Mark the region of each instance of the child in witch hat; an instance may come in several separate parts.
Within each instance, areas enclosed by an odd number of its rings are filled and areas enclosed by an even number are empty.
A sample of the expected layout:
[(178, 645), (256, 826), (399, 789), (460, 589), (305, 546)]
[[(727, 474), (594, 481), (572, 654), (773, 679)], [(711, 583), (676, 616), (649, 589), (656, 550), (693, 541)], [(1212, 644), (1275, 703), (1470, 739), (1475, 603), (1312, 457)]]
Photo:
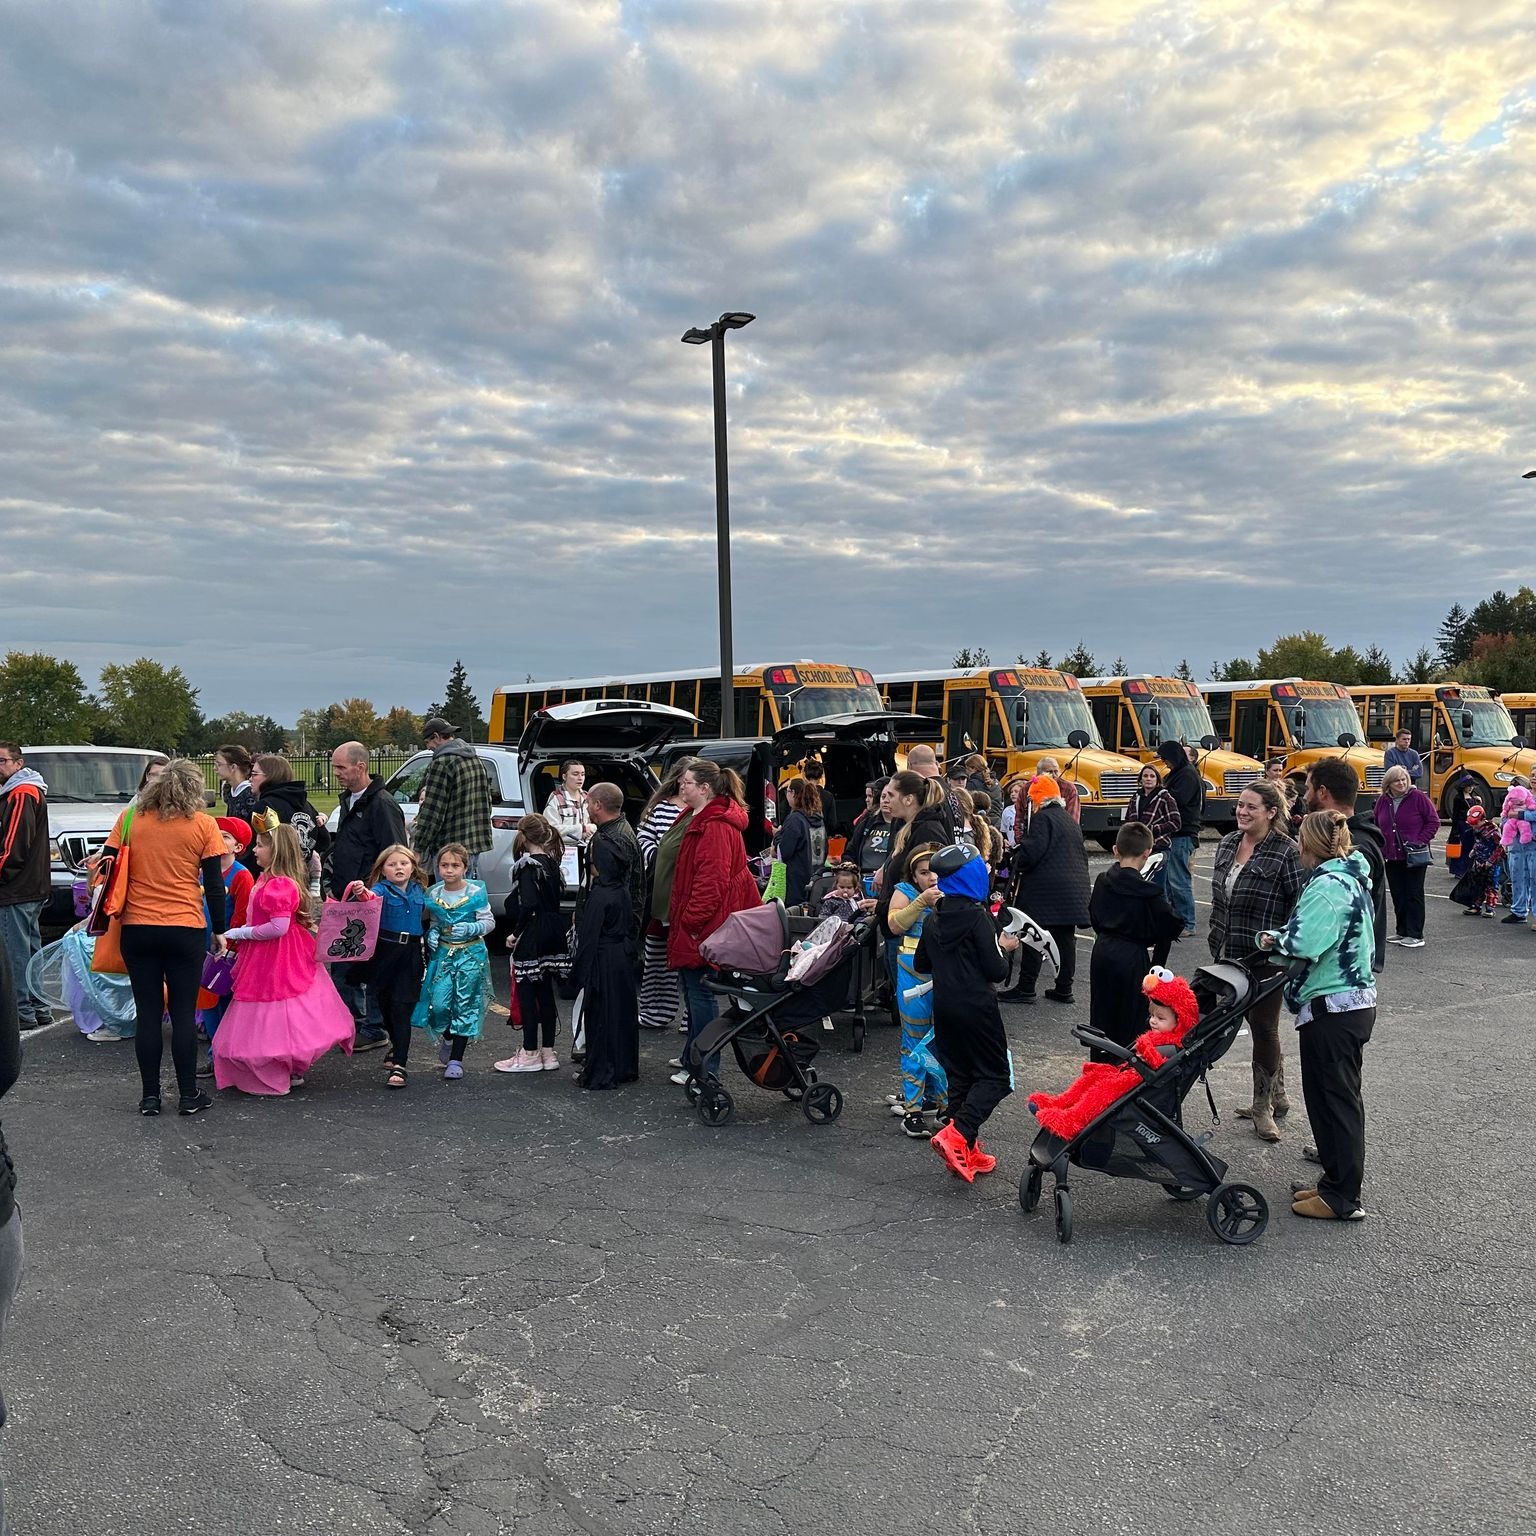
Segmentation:
[(927, 919), (912, 964), (916, 972), (933, 976), (934, 1053), (947, 1074), (951, 1119), (930, 1141), (948, 1168), (968, 1183), (995, 1168), (997, 1159), (980, 1148), (979, 1130), (998, 1104), (1013, 1090), (1013, 1069), (995, 987), (1007, 977), (1006, 953), (1018, 947), (1019, 940), (1011, 934), (1000, 935), (988, 905), (991, 871), (978, 850), (955, 843), (934, 853), (929, 867), (939, 876), (940, 904)]

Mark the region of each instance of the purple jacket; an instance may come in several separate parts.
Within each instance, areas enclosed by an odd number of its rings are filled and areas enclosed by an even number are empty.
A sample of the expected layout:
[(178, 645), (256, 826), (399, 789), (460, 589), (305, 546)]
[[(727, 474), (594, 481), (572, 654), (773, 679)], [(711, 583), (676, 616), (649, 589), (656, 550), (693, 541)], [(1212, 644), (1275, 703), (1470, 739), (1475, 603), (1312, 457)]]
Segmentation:
[(1394, 811), (1392, 797), (1384, 793), (1378, 796), (1375, 807), (1375, 821), (1383, 833), (1384, 857), (1387, 862), (1403, 861), (1407, 858), (1403, 843), (1430, 843), (1439, 829), (1440, 819), (1432, 801), (1422, 790), (1413, 787)]

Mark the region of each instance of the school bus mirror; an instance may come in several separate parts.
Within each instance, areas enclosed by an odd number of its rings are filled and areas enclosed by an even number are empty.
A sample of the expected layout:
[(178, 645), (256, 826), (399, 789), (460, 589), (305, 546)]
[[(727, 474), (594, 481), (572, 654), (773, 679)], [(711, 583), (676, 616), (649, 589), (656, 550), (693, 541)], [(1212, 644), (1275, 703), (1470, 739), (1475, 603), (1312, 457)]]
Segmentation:
[(1349, 749), (1358, 744), (1358, 738), (1353, 733), (1345, 732), (1339, 735), (1337, 739), (1337, 745), (1345, 749)]
[(1217, 750), (1220, 745), (1220, 740), (1215, 734), (1206, 734), (1199, 738), (1199, 745), (1204, 751), (1209, 752)]
[(1078, 729), (1068, 733), (1067, 744), (1071, 749), (1080, 750), (1088, 747), (1091, 739), (1085, 731)]
[(1470, 734), (1473, 730), (1473, 717), (1470, 711), (1463, 711), (1461, 715), (1461, 729), (1464, 734)]

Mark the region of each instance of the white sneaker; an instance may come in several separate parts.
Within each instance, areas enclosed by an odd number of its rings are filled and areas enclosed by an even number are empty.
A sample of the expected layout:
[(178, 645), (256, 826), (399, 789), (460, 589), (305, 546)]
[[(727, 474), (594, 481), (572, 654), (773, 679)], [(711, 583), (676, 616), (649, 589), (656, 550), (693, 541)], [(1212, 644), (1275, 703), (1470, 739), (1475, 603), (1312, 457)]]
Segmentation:
[(690, 1078), (691, 1074), (685, 1070), (679, 1069), (671, 1074), (669, 1078), (669, 1082), (678, 1086), (685, 1086)]
[(93, 1043), (112, 1043), (122, 1041), (130, 1037), (111, 1026), (103, 1025), (86, 1035), (87, 1040)]
[(1393, 945), (1402, 945), (1407, 942), (1401, 935), (1389, 937), (1386, 942)]
[(666, 1064), (669, 1068), (676, 1070), (682, 1068), (682, 1063), (680, 1058), (669, 1058)]
[(904, 1104), (903, 1094), (895, 1093), (884, 1095), (883, 1102), (889, 1105), (900, 1105)]
[(1401, 947), (1414, 949), (1425, 947), (1425, 941), (1421, 938), (1405, 938), (1399, 941)]
[(541, 1048), (538, 1054), (540, 1069), (546, 1071), (559, 1070), (560, 1064), (552, 1048)]
[(905, 1118), (908, 1112), (904, 1102), (898, 1099), (897, 1101), (891, 1103), (888, 1107), (891, 1114), (898, 1117)]

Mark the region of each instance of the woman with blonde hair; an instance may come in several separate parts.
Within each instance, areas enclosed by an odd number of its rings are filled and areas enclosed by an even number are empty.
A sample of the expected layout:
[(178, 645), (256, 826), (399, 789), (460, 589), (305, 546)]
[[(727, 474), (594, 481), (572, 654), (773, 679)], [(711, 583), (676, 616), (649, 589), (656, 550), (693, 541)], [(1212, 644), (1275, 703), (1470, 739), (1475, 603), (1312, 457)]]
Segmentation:
[(1431, 845), (1441, 823), (1433, 800), (1414, 785), (1408, 768), (1396, 764), (1386, 770), (1374, 809), (1374, 819), (1382, 834), (1384, 867), (1395, 916), (1395, 937), (1388, 941), (1412, 949), (1424, 947), (1425, 896), (1424, 889)]
[(106, 851), (125, 850), (126, 874), (121, 880), (120, 933), (122, 956), (132, 988), (136, 1013), (135, 1050), (141, 1076), (140, 1114), (151, 1116), (161, 1113), (160, 1076), (164, 1046), (162, 1018), (170, 1013), (172, 1057), (178, 1083), (180, 1115), (195, 1115), (213, 1102), (196, 1084), (195, 1009), (210, 927), (218, 945), (226, 924), (226, 896), (221, 863), (226, 844), (214, 818), (205, 811), (203, 774), (190, 762), (178, 759), (144, 784), (133, 804), (122, 813), (107, 840)]
[(1256, 934), (1259, 948), (1306, 964), (1293, 969), (1284, 986), (1284, 1000), (1294, 1014), (1299, 1035), (1303, 1093), (1323, 1172), (1314, 1186), (1293, 1185), (1293, 1214), (1314, 1219), (1359, 1220), (1365, 1215), (1360, 1203), (1364, 1166), (1365, 1115), (1361, 1090), (1363, 1047), (1372, 1034), (1376, 1013), (1374, 912), (1368, 860), (1353, 848), (1348, 821), (1337, 809), (1308, 813), (1300, 829), (1300, 861), (1311, 873), (1286, 925)]

